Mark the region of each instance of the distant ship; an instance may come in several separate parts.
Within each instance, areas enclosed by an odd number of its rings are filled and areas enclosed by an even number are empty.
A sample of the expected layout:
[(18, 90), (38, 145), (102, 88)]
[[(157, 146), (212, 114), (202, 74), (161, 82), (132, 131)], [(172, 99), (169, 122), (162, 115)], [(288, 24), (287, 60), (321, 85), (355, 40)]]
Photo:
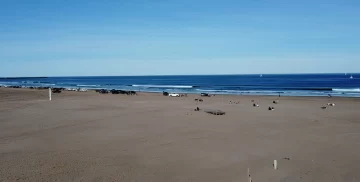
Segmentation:
[(261, 73), (260, 77), (264, 76), (262, 75)]
[(353, 79), (353, 76), (351, 74), (350, 79)]

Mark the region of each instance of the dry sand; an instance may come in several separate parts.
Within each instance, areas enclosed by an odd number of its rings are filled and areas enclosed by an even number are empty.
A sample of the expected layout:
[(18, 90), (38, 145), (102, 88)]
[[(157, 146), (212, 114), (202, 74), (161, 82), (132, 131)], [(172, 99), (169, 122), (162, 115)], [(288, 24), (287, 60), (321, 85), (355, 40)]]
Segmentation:
[[(181, 98), (172, 98), (154, 94), (141, 93), (137, 96), (115, 95), (101, 95), (94, 92), (81, 93), (67, 92), (53, 95), (53, 101), (47, 101), (47, 91), (0, 88), (0, 181), (146, 181), (161, 182), (166, 181), (247, 182), (247, 171), (249, 167), (253, 182), (308, 182), (312, 181), (321, 182), (360, 182), (360, 100), (355, 98), (281, 97), (278, 105), (271, 104), (278, 97), (242, 96), (217, 96), (204, 99), (203, 103), (194, 102), (195, 95)], [(201, 109), (219, 109), (227, 112), (225, 116), (216, 116), (194, 111), (197, 106)], [(337, 105), (324, 110), (319, 108), (329, 102), (333, 102)], [(272, 164), (273, 159), (278, 159), (279, 169), (274, 171)], [(259, 104), (259, 108), (251, 107), (253, 98)], [(275, 106), (275, 111), (268, 111), (268, 106)], [(229, 104), (229, 101), (240, 101), (240, 104)]]

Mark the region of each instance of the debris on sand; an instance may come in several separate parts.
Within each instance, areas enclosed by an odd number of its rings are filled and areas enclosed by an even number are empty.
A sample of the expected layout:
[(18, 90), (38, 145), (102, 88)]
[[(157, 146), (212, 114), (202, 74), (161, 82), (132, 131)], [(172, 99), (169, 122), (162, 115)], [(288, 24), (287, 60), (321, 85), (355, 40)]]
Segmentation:
[(219, 110), (205, 110), (203, 111), (209, 114), (218, 115), (223, 115), (227, 114), (223, 111)]

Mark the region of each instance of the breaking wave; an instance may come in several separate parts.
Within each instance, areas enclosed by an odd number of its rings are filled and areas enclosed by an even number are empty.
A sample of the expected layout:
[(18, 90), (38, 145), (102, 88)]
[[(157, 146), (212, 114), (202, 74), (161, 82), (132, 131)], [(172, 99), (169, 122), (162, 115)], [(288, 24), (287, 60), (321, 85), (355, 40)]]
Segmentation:
[(81, 87), (99, 87), (101, 85), (81, 85), (79, 84), (76, 86)]
[(193, 86), (179, 85), (131, 85), (129, 86), (135, 87), (139, 87), (154, 88), (184, 88), (182, 89), (186, 88), (190, 88), (188, 89), (193, 88), (197, 86)]
[(338, 92), (360, 92), (360, 88), (356, 88), (352, 89), (333, 89), (333, 91)]

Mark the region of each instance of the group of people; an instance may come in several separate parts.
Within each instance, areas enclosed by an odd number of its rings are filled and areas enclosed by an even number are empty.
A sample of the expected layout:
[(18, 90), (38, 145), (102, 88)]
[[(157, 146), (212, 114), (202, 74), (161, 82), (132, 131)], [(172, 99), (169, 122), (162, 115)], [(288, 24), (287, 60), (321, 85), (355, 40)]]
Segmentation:
[[(259, 104), (257, 104), (254, 100), (250, 101), (253, 103), (253, 107), (260, 107)], [(272, 106), (270, 106), (269, 105), (268, 110), (272, 111), (276, 109)], [(279, 102), (280, 101), (277, 100), (273, 101), (273, 104), (278, 104)]]
[[(258, 104), (253, 100), (250, 101), (253, 103), (253, 107), (260, 107), (260, 105)], [(239, 101), (235, 101), (237, 102), (231, 101), (228, 102), (231, 104), (238, 104), (241, 102)], [(275, 107), (271, 106), (270, 107), (269, 105), (268, 110), (272, 111), (275, 110)], [(278, 104), (279, 102), (279, 100), (275, 100), (274, 99), (273, 104)], [(193, 110), (196, 111), (200, 111), (200, 109), (201, 108), (197, 107)], [(336, 104), (332, 103), (328, 103), (329, 106), (333, 106)], [(196, 99), (194, 100), (198, 101), (201, 99)]]
[[(327, 103), (327, 106), (329, 106), (334, 107), (335, 105), (335, 103)], [(327, 109), (328, 108), (325, 106), (320, 107), (323, 109)]]

